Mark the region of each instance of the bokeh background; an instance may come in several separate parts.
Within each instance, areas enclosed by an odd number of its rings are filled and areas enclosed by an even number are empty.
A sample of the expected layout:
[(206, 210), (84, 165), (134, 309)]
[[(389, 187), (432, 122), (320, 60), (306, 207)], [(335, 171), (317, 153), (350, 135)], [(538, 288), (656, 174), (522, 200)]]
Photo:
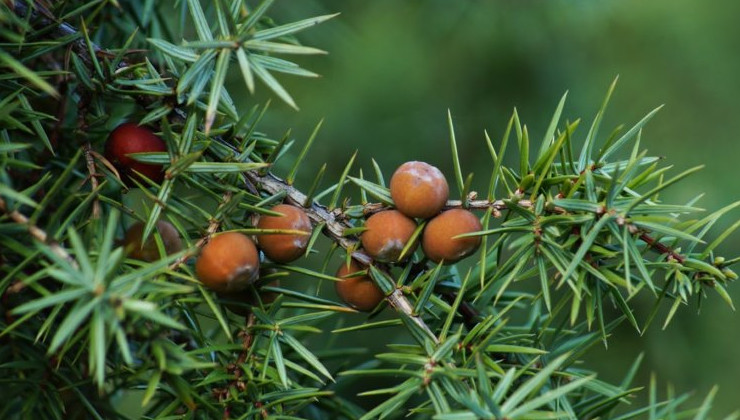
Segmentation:
[[(271, 13), (282, 22), (319, 14), (342, 12), (340, 17), (301, 35), (302, 41), (329, 51), (329, 56), (303, 59), (300, 63), (323, 77), (311, 81), (281, 78), (302, 109), (297, 113), (275, 100), (265, 128), (276, 135), (291, 126), (295, 137), (304, 141), (320, 118), (326, 120), (302, 171), (309, 184), (321, 164), (328, 163), (327, 179), (335, 179), (355, 149), (362, 167), (368, 168), (373, 156), (388, 175), (403, 160), (426, 160), (451, 173), (446, 124), (447, 108), (453, 113), (464, 171), (488, 174), (490, 164), (483, 140), (484, 129), (498, 140), (515, 106), (535, 139), (540, 139), (562, 93), (569, 91), (564, 118), (590, 123), (610, 83), (619, 75), (619, 83), (603, 125), (603, 133), (620, 124), (632, 125), (656, 106), (666, 105), (644, 130), (643, 145), (651, 155), (664, 156), (677, 172), (702, 163), (707, 168), (665, 193), (664, 199), (682, 202), (704, 192), (700, 205), (712, 210), (740, 199), (737, 171), (740, 151), (740, 24), (740, 2), (729, 0), (687, 0), (475, 1), (315, 0), (277, 3)], [(608, 350), (598, 345), (588, 357), (587, 366), (601, 372), (602, 379), (618, 380), (639, 353), (645, 352), (639, 383), (647, 384), (653, 371), (663, 384), (672, 383), (678, 392), (695, 390), (694, 402), (699, 402), (716, 383), (720, 386), (713, 412), (718, 417), (740, 408), (740, 357), (736, 357), (740, 336), (740, 317), (715, 296), (710, 296), (698, 315), (696, 306), (682, 308), (667, 330), (660, 329), (666, 310), (642, 337), (626, 326), (614, 332)], [(740, 254), (740, 234), (735, 234), (720, 251), (729, 256)], [(737, 212), (718, 224), (715, 235), (740, 216)], [(639, 316), (645, 319), (651, 300), (640, 302)], [(730, 287), (731, 295), (740, 302), (740, 287)], [(262, 85), (258, 97), (270, 96)]]

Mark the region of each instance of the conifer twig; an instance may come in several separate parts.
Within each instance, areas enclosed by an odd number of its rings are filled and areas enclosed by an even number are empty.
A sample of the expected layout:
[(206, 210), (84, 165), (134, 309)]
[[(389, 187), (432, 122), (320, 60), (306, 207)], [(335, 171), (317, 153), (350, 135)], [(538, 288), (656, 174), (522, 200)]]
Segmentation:
[[(326, 207), (314, 202), (306, 211), (313, 224), (325, 223), (324, 233), (340, 246), (352, 253), (352, 258), (365, 265), (372, 265), (372, 258), (358, 247), (358, 239), (344, 235), (345, 229), (353, 227), (345, 219), (340, 209), (330, 210)], [(31, 18), (40, 25), (53, 27), (46, 36), (53, 39), (79, 35), (78, 29), (52, 15), (50, 11), (37, 2), (31, 8), (26, 1), (15, 1), (12, 8), (18, 16)], [(259, 190), (272, 195), (285, 190), (287, 202), (300, 207), (306, 203), (306, 195), (272, 173), (261, 174), (257, 171), (249, 171), (244, 174), (249, 181), (247, 187), (254, 186)], [(535, 205), (532, 201), (524, 199), (514, 200), (477, 200), (474, 192), (465, 201), (457, 200), (449, 200), (444, 209), (464, 207), (472, 209), (489, 210), (496, 217), (500, 216), (500, 212), (514, 206), (531, 209)], [(420, 316), (415, 314), (413, 307), (400, 289), (396, 289), (386, 298), (397, 311), (402, 312), (433, 337), (436, 337)], [(630, 233), (640, 233), (640, 237), (649, 247), (663, 254), (667, 254), (680, 264), (685, 263), (685, 257), (652, 237), (649, 233), (629, 224)], [(89, 49), (83, 37), (79, 37), (69, 45), (81, 58), (86, 65), (91, 65), (95, 57), (90, 57), (90, 49), (96, 55), (108, 55), (109, 53), (93, 42)], [(202, 247), (221, 224), (213, 220), (209, 226), (207, 235), (197, 242), (195, 249)], [(365, 215), (387, 209), (385, 204), (371, 203), (364, 206)], [(466, 303), (465, 310), (469, 313), (463, 315), (467, 324), (474, 325), (475, 313), (473, 306)], [(173, 118), (184, 120), (187, 116), (186, 110), (175, 105)], [(50, 244), (54, 252), (74, 262), (62, 247), (56, 244)], [(34, 233), (35, 226), (28, 226), (33, 236), (41, 241), (46, 243), (46, 234), (39, 230)], [(185, 262), (193, 254), (189, 253), (173, 263), (169, 268), (173, 269)], [(127, 67), (131, 64), (122, 59), (117, 65), (117, 71)], [(18, 219), (17, 223), (26, 224), (23, 214), (15, 212)], [(146, 98), (138, 95), (135, 100), (142, 105), (146, 105)], [(228, 147), (233, 148), (229, 143), (215, 136), (215, 140)], [(548, 210), (555, 213), (564, 213), (563, 208), (555, 207)], [(5, 211), (3, 201), (0, 210)]]
[[(45, 231), (34, 224), (23, 214), (16, 210), (9, 210), (4, 199), (0, 196), (0, 212), (7, 214), (13, 222), (26, 228), (31, 236), (38, 241), (48, 246), (54, 254), (66, 260), (74, 267), (78, 267), (77, 263), (73, 257), (61, 246), (57, 242), (48, 240), (48, 235)], [(25, 287), (23, 282), (19, 282), (8, 291), (17, 292), (21, 290)]]
[(645, 232), (640, 233), (640, 239), (644, 241), (648, 246), (655, 249), (661, 254), (667, 254), (671, 258), (680, 264), (684, 265), (686, 257), (678, 253), (674, 250), (668, 246), (660, 242)]
[[(345, 249), (356, 249), (357, 240), (343, 236), (344, 229), (351, 226), (337, 218), (341, 213), (331, 212), (325, 207), (314, 203), (306, 212), (314, 223), (326, 222), (326, 233), (336, 242)], [(262, 176), (255, 171), (245, 173), (253, 184), (261, 186), (263, 191), (273, 194), (282, 190), (286, 190), (289, 202), (300, 207), (306, 202), (306, 195), (270, 173)], [(30, 10), (32, 17), (38, 19), (41, 25), (56, 25), (50, 36), (56, 38), (79, 34), (76, 28), (53, 17), (44, 7), (39, 10)], [(393, 307), (409, 316), (413, 321), (433, 337), (436, 337), (421, 318), (413, 313), (413, 307), (400, 290), (395, 290), (387, 299)], [(73, 43), (72, 48), (82, 57), (84, 62), (89, 65), (94, 58), (89, 56), (89, 52), (83, 38)], [(14, 12), (20, 16), (26, 16), (29, 12), (28, 5), (23, 2), (15, 2)], [(366, 265), (372, 262), (371, 258), (362, 251), (354, 251), (352, 255), (356, 260)], [(207, 242), (207, 238), (217, 230), (218, 224), (210, 223), (207, 236), (198, 241), (196, 249), (200, 248)], [(190, 255), (185, 255), (173, 263), (170, 268), (175, 268), (185, 262)], [(95, 54), (102, 54), (106, 51), (93, 43), (92, 48)], [(129, 64), (121, 60), (119, 68), (125, 67)], [(178, 118), (185, 118), (184, 113), (178, 113)]]

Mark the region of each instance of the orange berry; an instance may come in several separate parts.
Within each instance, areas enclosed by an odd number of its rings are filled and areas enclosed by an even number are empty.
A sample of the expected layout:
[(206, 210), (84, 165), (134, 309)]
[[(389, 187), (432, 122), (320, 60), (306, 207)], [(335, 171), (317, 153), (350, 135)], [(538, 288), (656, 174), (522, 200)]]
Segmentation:
[(452, 238), (458, 235), (480, 231), (482, 226), (479, 220), (472, 212), (462, 209), (452, 209), (444, 212), (430, 220), (427, 224), (422, 234), (422, 247), (425, 254), (429, 259), (437, 263), (444, 260), (444, 264), (452, 264), (468, 256), (476, 251), (481, 241), (481, 237)]
[(256, 280), (259, 269), (259, 254), (253, 241), (244, 234), (236, 232), (226, 232), (213, 237), (203, 248), (195, 264), (196, 275), (205, 286), (217, 292), (228, 292), (244, 290)]
[[(258, 236), (258, 242), (260, 247), (267, 257), (273, 261), (280, 263), (288, 263), (297, 259), (305, 253), (309, 241), (310, 235), (290, 234), (266, 234)], [(295, 206), (284, 204), (278, 204), (270, 210), (283, 214), (283, 217), (264, 215), (260, 216), (257, 226), (260, 229), (284, 229), (304, 231), (310, 234), (312, 228), (310, 220), (308, 216), (304, 210)]]
[(390, 182), (390, 193), (397, 209), (407, 216), (426, 219), (439, 213), (445, 205), (449, 195), (449, 189), (447, 181), (441, 171), (437, 168), (424, 162), (411, 161), (403, 164), (394, 172)]
[(384, 293), (372, 280), (368, 275), (358, 275), (350, 277), (345, 276), (362, 270), (363, 268), (352, 259), (349, 266), (345, 263), (341, 265), (335, 276), (343, 280), (335, 282), (336, 293), (345, 303), (358, 310), (366, 312), (372, 311), (385, 297)]
[(179, 233), (171, 223), (163, 220), (156, 221), (155, 231), (147, 238), (146, 242), (142, 245), (141, 241), (145, 224), (140, 222), (135, 223), (126, 231), (124, 239), (124, 246), (129, 257), (149, 262), (155, 261), (159, 259), (160, 255), (154, 235), (156, 232), (160, 235), (166, 254), (169, 255), (178, 252), (182, 249), (182, 242)]
[(123, 123), (111, 132), (105, 145), (104, 156), (119, 170), (124, 181), (129, 181), (129, 177), (136, 177), (136, 171), (157, 183), (163, 182), (164, 174), (162, 165), (139, 162), (128, 155), (133, 153), (156, 152), (167, 152), (166, 143), (148, 128), (139, 126), (134, 123)]
[[(377, 213), (369, 217), (365, 223), (366, 230), (361, 234), (361, 238), (362, 246), (369, 255), (375, 259), (382, 262), (397, 262), (403, 249), (411, 238), (417, 226), (416, 222), (402, 213), (396, 210), (385, 210)], [(415, 243), (404, 258), (407, 258), (415, 249), (418, 244)]]

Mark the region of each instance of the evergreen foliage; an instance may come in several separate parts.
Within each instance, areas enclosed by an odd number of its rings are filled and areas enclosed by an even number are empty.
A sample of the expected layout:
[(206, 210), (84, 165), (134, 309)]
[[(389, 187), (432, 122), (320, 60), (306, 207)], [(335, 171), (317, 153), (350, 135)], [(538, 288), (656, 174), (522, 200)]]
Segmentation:
[[(398, 263), (375, 263), (359, 246), (365, 218), (393, 205), (386, 178), (375, 162), (372, 177), (355, 168), (358, 155), (351, 156), (338, 180), (324, 180), (324, 165), (305, 191), (293, 186), (313, 142), (319, 141), (321, 122), (306, 141), (259, 130), (269, 104), (238, 110), (233, 98), (264, 87), (293, 108), (298, 106), (281, 83), (282, 75), (316, 77), (288, 59), (292, 56), (324, 52), (301, 44), (294, 35), (336, 16), (320, 16), (283, 24), (267, 17), (272, 0), (249, 6), (245, 0), (182, 0), (170, 2), (99, 0), (17, 0), (0, 2), (0, 66), (0, 206), (0, 418), (385, 418), (484, 419), (709, 418), (714, 389), (699, 407), (686, 406), (687, 395), (661, 391), (656, 378), (645, 386), (632, 383), (641, 361), (639, 357), (620, 383), (607, 383), (578, 363), (592, 345), (609, 343), (611, 331), (623, 322), (642, 332), (654, 322), (661, 305), (671, 306), (664, 327), (680, 307), (715, 293), (732, 306), (726, 287), (738, 276), (729, 268), (740, 259), (720, 257), (713, 252), (740, 224), (712, 237), (712, 225), (740, 202), (699, 216), (698, 198), (679, 204), (662, 202), (660, 194), (700, 168), (670, 174), (670, 167), (641, 149), (641, 132), (658, 108), (627, 129), (602, 130), (600, 126), (616, 81), (590, 124), (562, 120), (564, 95), (545, 133), (534, 140), (515, 111), (501, 137), (483, 134), (480, 145), (491, 157), (487, 191), (471, 191), (472, 177), (459, 160), (452, 115), (448, 114), (450, 149), (455, 173), (447, 174), (453, 197), (444, 207), (470, 209), (480, 216), (484, 229), (464, 236), (482, 238), (479, 252), (456, 265), (434, 264), (408, 244)], [(305, 257), (284, 265), (263, 260), (260, 277), (247, 302), (210, 292), (195, 277), (194, 258), (217, 232), (237, 231), (250, 235), (285, 233), (256, 228), (255, 215), (276, 215), (270, 209), (280, 201), (304, 208), (312, 223)], [(167, 152), (135, 154), (139, 162), (165, 165), (161, 184), (142, 177), (125, 178), (102, 154), (108, 134), (125, 120), (151, 127), (167, 142)], [(344, 325), (363, 316), (326, 290), (337, 279), (333, 271), (351, 258), (368, 266), (366, 271), (387, 299), (360, 323)], [(130, 258), (122, 245), (125, 227), (143, 222), (143, 237), (154, 239), (163, 257), (149, 263)], [(184, 250), (168, 255), (156, 227), (159, 220), (170, 221), (184, 240)], [(386, 351), (374, 355), (352, 342), (357, 333), (385, 339)], [(655, 310), (645, 320), (635, 317), (631, 301), (641, 293), (655, 300)], [(632, 395), (647, 391), (651, 403), (641, 408), (629, 403)], [(278, 175), (271, 170), (277, 160), (290, 160), (289, 170)], [(359, 379), (372, 385), (358, 396), (351, 391)], [(232, 75), (244, 80), (233, 86), (226, 81)], [(424, 221), (413, 234), (422, 235)]]

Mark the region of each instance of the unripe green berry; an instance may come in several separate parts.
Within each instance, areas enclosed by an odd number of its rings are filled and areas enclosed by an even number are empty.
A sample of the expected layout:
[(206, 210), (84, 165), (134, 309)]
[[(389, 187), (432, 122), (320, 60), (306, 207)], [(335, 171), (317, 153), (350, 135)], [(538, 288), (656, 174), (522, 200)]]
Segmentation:
[(525, 191), (534, 183), (535, 179), (535, 175), (530, 173), (525, 176), (524, 177), (520, 183), (518, 189), (521, 193)]

